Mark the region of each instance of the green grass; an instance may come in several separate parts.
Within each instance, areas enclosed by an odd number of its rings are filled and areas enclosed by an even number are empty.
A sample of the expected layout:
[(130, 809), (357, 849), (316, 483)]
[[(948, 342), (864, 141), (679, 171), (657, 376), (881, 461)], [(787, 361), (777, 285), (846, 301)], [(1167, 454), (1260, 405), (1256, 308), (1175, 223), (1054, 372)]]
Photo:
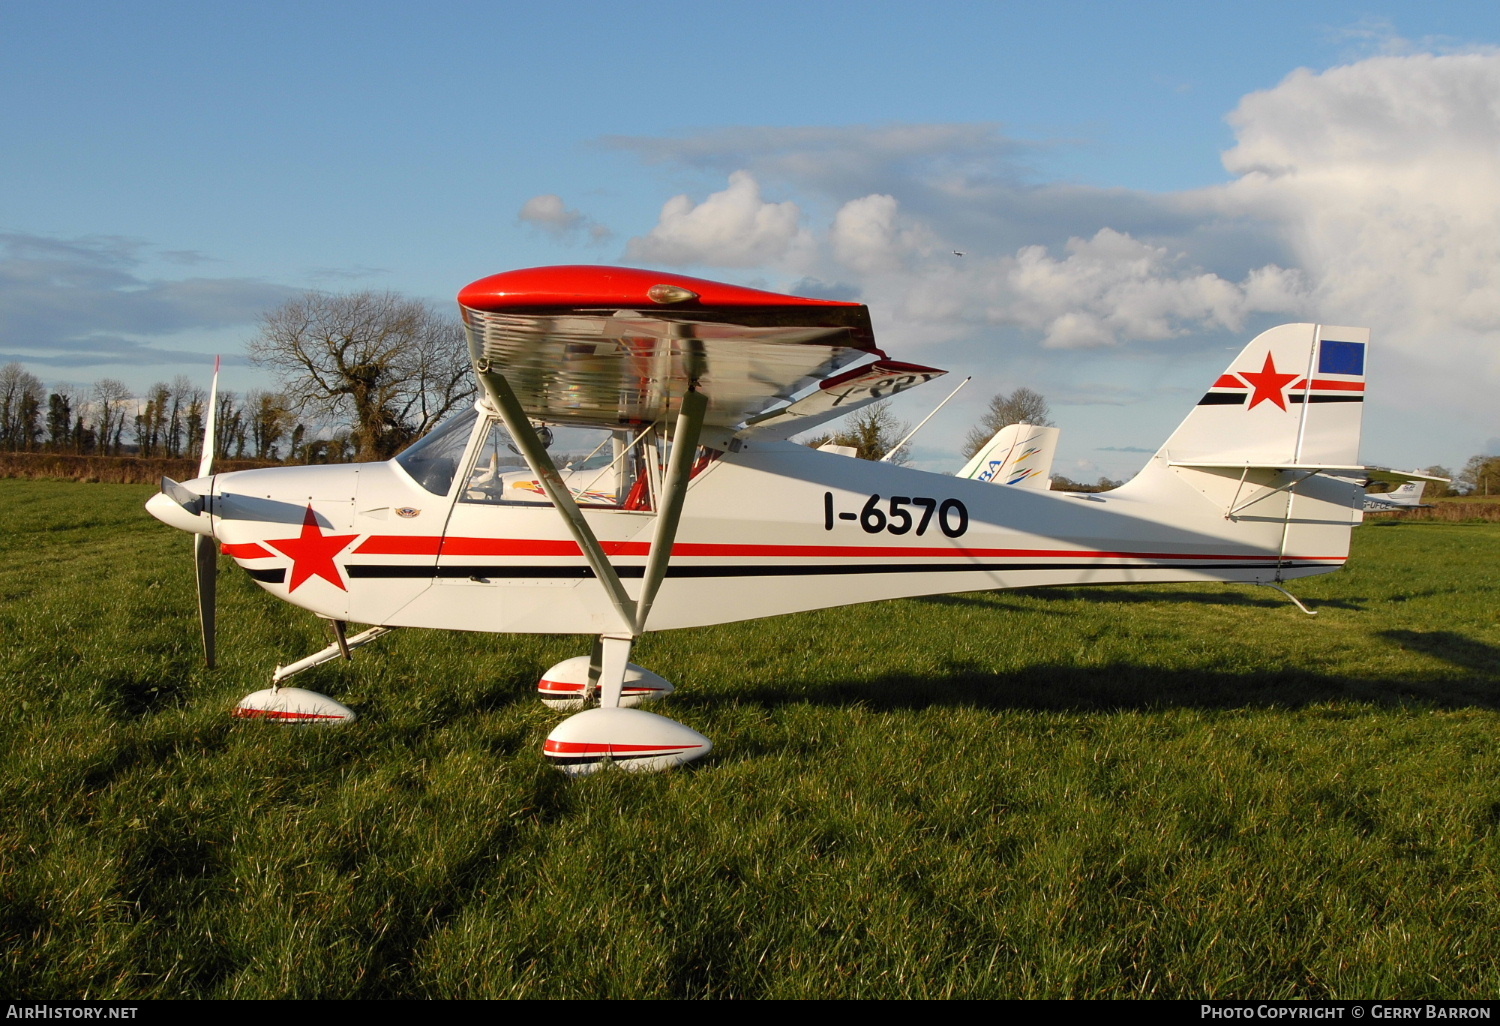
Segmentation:
[(220, 668), (203, 670), (197, 647), (189, 542), (142, 512), (147, 487), (1, 481), (0, 576), (0, 980), (6, 994), (29, 997), (1092, 997), (1491, 997), (1500, 986), (1499, 526), (1401, 523), (1360, 528), (1349, 569), (1292, 586), (1321, 612), (1308, 618), (1268, 588), (1191, 585), (989, 593), (860, 606), (646, 638), (634, 656), (680, 686), (660, 710), (710, 735), (716, 752), (687, 771), (568, 780), (542, 763), (540, 742), (559, 718), (533, 698), (539, 671), (586, 648), (586, 639), (401, 632), (296, 681), (352, 704), (364, 717), (350, 729), (297, 731), (229, 720), (232, 703), (267, 684), (272, 667), (327, 644), (314, 617), (272, 599), (226, 564), (220, 583)]

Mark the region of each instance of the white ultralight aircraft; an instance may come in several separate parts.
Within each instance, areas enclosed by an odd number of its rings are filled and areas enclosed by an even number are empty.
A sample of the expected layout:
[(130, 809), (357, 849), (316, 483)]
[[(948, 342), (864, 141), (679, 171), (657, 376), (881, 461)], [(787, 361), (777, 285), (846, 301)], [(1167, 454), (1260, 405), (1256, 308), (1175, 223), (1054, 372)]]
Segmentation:
[[(712, 744), (694, 729), (633, 707), (672, 686), (628, 659), (641, 634), (883, 599), (1025, 586), (1212, 581), (1270, 584), (1335, 570), (1345, 562), (1367, 470), (1357, 463), (1368, 337), (1366, 329), (1306, 324), (1278, 326), (1253, 339), (1133, 481), (1102, 495), (1006, 487), (815, 451), (789, 437), (944, 373), (889, 359), (876, 347), (864, 305), (799, 298), (646, 270), (567, 266), (513, 271), (476, 281), (458, 295), (482, 400), (386, 463), (273, 468), (213, 474), (206, 459), (198, 478), (181, 484), (167, 480), (146, 507), (160, 520), (195, 534), (206, 653), (212, 661), (215, 542), (267, 591), (333, 622), (337, 644), (275, 671), (271, 688), (245, 698), (236, 714), (289, 722), (342, 722), (355, 714), (330, 698), (283, 685), (289, 677), (401, 627), (595, 635), (592, 652), (547, 670), (538, 687), (544, 702), (577, 710), (545, 740), (544, 754), (566, 772), (587, 773), (607, 763), (640, 769), (662, 769), (706, 755)], [(375, 626), (346, 637), (348, 621)]]

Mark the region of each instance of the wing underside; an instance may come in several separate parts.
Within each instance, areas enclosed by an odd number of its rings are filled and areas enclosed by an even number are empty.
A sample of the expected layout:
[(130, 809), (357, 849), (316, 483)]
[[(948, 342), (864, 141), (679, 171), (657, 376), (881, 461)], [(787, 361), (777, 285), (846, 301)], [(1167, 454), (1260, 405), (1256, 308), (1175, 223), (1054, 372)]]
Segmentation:
[(847, 328), (798, 325), (753, 325), (641, 315), (626, 311), (526, 315), (465, 310), (471, 354), (479, 374), (502, 373), (529, 415), (538, 420), (560, 423), (623, 424), (657, 422), (676, 415), (683, 395), (692, 387), (709, 399), (705, 425), (733, 429), (857, 361), (869, 359), (871, 351), (852, 344)]

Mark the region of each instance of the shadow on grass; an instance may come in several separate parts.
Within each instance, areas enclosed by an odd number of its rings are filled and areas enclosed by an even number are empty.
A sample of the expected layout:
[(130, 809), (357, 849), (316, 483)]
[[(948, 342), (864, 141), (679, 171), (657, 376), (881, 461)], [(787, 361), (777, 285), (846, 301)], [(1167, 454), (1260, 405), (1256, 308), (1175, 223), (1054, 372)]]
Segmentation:
[[(1394, 678), (1339, 676), (1308, 670), (1283, 670), (1244, 673), (1204, 669), (1173, 670), (1122, 663), (1099, 666), (1040, 664), (1010, 673), (992, 673), (975, 664), (951, 663), (943, 671), (925, 675), (898, 674), (859, 681), (818, 682), (790, 681), (785, 685), (753, 685), (737, 693), (737, 701), (772, 707), (801, 703), (822, 706), (855, 705), (874, 711), (917, 710), (927, 708), (960, 707), (998, 711), (1015, 710), (1100, 712), (1158, 711), (1173, 708), (1204, 709), (1300, 708), (1347, 701), (1375, 706), (1500, 710), (1500, 649), (1450, 632), (1393, 632), (1384, 635), (1394, 642), (1444, 660), (1466, 673), (1439, 676)], [(710, 701), (681, 696), (678, 701)]]
[(1402, 648), (1418, 651), (1484, 677), (1491, 686), (1500, 684), (1500, 649), (1450, 631), (1423, 632), (1406, 630), (1388, 630), (1379, 635)]

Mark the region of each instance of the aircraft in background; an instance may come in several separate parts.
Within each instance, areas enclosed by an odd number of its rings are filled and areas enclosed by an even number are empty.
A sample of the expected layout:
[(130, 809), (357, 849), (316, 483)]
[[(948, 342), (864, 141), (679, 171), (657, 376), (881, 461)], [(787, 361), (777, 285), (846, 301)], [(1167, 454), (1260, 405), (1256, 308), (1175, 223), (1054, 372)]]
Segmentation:
[(1023, 424), (1011, 424), (1000, 429), (969, 461), (955, 476), (959, 478), (1045, 490), (1051, 488), (1050, 472), (1061, 430), (1054, 427), (1039, 427)]
[[(789, 438), (945, 373), (894, 360), (878, 349), (864, 305), (788, 296), (648, 270), (569, 265), (514, 271), (475, 281), (458, 295), (482, 399), (386, 463), (271, 468), (215, 474), (206, 461), (192, 482), (166, 481), (147, 507), (157, 518), (194, 534), (205, 648), (212, 658), (215, 544), (268, 592), (332, 622), (336, 644), (274, 671), (271, 688), (242, 700), (238, 714), (286, 722), (346, 722), (354, 713), (326, 696), (284, 685), (290, 677), (402, 627), (594, 635), (592, 651), (543, 672), (538, 691), (549, 704), (585, 708), (561, 722), (544, 743), (545, 757), (572, 774), (607, 764), (656, 770), (702, 757), (712, 743), (686, 725), (632, 707), (672, 687), (628, 658), (641, 635), (882, 599), (1029, 586), (1214, 581), (1270, 585), (1342, 567), (1363, 498), (1358, 460), (1368, 331), (1299, 323), (1273, 328), (1249, 342), (1135, 479), (1104, 494), (1050, 492), (1038, 486), (1010, 487), (818, 452)], [(348, 637), (349, 621), (373, 626)]]
[[(1381, 493), (1365, 493), (1363, 504), (1363, 512), (1396, 512), (1419, 508), (1432, 508), (1431, 504), (1422, 504), (1420, 500), (1428, 479), (1407, 481), (1392, 491)], [(1430, 478), (1448, 483), (1444, 479)]]

